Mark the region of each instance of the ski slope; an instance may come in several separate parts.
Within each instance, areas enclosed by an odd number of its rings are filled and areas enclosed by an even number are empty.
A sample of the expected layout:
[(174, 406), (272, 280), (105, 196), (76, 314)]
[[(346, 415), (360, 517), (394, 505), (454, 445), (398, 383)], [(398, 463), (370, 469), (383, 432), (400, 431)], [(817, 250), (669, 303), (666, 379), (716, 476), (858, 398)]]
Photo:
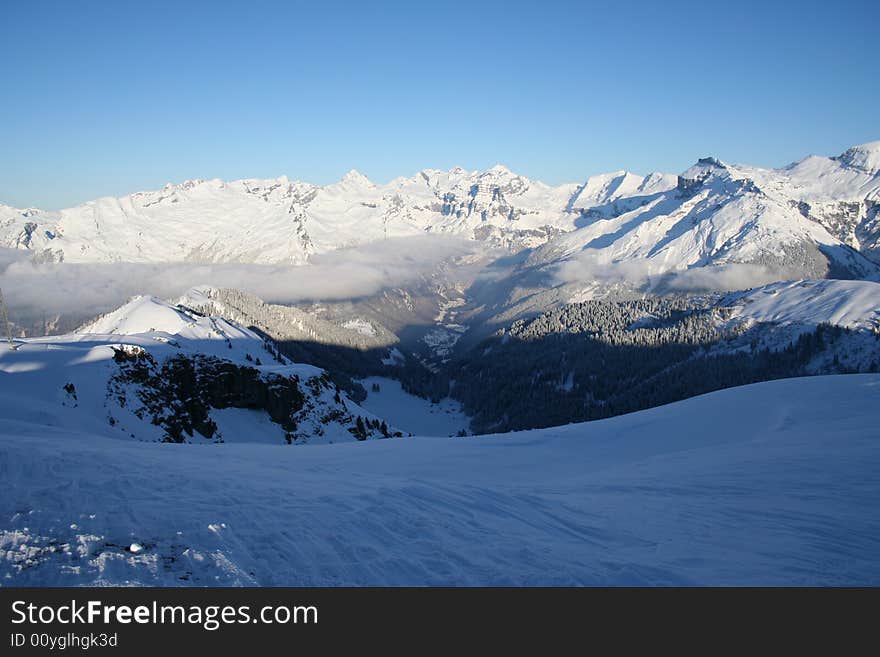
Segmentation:
[(70, 427), (49, 427), (32, 420), (0, 418), (0, 582), (7, 585), (681, 585), (765, 585), (880, 584), (880, 375), (850, 375), (777, 381), (721, 391), (674, 404), (598, 422), (479, 438), (416, 438), (318, 446), (242, 445), (174, 445), (115, 440)]

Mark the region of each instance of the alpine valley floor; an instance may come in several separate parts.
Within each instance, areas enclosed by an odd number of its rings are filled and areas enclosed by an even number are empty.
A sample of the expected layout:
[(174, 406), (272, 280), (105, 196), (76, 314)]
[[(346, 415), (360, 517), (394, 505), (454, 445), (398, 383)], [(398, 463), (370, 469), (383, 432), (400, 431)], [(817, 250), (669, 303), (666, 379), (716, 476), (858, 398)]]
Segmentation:
[(880, 576), (880, 374), (789, 379), (731, 389), (608, 420), (503, 435), (461, 438), (407, 438), (325, 445), (208, 444), (184, 445), (128, 441), (9, 419), (0, 420), (0, 583), (19, 585), (879, 585)]

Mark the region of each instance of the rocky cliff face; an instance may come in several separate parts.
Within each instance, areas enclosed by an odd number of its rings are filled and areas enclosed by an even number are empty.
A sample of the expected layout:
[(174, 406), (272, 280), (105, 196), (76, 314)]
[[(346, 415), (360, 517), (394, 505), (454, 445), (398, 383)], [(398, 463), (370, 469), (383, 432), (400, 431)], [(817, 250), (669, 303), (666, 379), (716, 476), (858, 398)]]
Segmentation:
[(707, 157), (699, 159), (695, 165), (677, 177), (677, 188), (682, 194), (690, 196), (698, 190), (703, 184), (707, 180), (715, 173), (719, 173), (724, 171), (724, 167), (720, 161), (713, 157)]
[(160, 364), (146, 350), (114, 349), (119, 372), (110, 379), (108, 389), (121, 407), (129, 407), (136, 416), (165, 429), (167, 442), (180, 442), (193, 438), (196, 433), (209, 440), (215, 437), (217, 426), (210, 416), (210, 409), (239, 408), (267, 411), (270, 419), (282, 427), (289, 442), (293, 442), (297, 428), (296, 416), (303, 408), (306, 401), (297, 376), (287, 377), (262, 373), (257, 369), (206, 356), (175, 356)]
[[(346, 398), (325, 373), (305, 378), (292, 374), (280, 374), (206, 355), (180, 354), (161, 362), (144, 349), (133, 347), (114, 348), (114, 361), (119, 369), (108, 381), (108, 400), (141, 419), (164, 430), (164, 441), (177, 443), (204, 440), (220, 442), (224, 439), (211, 415), (212, 411), (231, 408), (264, 411), (270, 420), (282, 428), (287, 443), (307, 442), (323, 435), (329, 425), (335, 425), (359, 440), (403, 435), (389, 429), (374, 418), (364, 417), (349, 408)], [(110, 423), (114, 425), (119, 421), (110, 413)]]
[(816, 201), (812, 202), (800, 201), (796, 205), (800, 213), (807, 218), (820, 224), (844, 244), (856, 249), (875, 262), (880, 263), (880, 211), (880, 201), (871, 199), (850, 201)]

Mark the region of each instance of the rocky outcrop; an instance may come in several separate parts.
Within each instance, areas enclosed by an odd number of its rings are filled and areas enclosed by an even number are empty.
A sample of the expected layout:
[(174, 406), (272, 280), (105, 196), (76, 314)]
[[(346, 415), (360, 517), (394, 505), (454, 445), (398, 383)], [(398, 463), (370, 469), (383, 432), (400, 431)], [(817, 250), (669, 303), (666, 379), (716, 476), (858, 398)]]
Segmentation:
[(207, 439), (214, 438), (217, 426), (210, 417), (210, 409), (239, 408), (266, 411), (270, 418), (284, 429), (290, 439), (297, 429), (296, 414), (307, 402), (298, 377), (285, 377), (204, 355), (175, 356), (160, 364), (147, 352), (141, 349), (114, 348), (114, 359), (120, 370), (110, 381), (110, 390), (122, 408), (128, 406), (137, 416), (165, 429), (167, 442), (183, 442), (197, 433)]
[(689, 195), (694, 194), (712, 174), (714, 169), (723, 169), (722, 163), (714, 157), (705, 157), (698, 160), (696, 165), (692, 167), (682, 174), (678, 176), (677, 188), (682, 194)]
[(867, 199), (859, 201), (807, 202), (799, 201), (796, 206), (801, 215), (821, 225), (832, 235), (846, 245), (855, 249), (875, 262), (880, 262), (880, 220), (878, 216), (880, 201)]

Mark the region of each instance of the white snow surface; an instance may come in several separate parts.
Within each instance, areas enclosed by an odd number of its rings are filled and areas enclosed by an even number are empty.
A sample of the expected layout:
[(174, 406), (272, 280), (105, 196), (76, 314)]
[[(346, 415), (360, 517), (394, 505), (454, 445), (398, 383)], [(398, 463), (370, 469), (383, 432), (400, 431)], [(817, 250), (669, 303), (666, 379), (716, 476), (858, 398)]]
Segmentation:
[[(572, 229), (576, 215), (568, 205), (580, 186), (574, 183), (553, 187), (518, 175), (499, 165), (486, 171), (426, 169), (411, 177), (399, 177), (384, 185), (376, 185), (354, 170), (340, 181), (323, 187), (282, 178), (263, 180), (193, 180), (119, 198), (103, 198), (55, 212), (0, 206), (0, 246), (52, 253), (52, 258), (72, 262), (220, 262), (303, 263), (311, 255), (362, 244), (390, 237), (401, 237), (429, 232), (462, 235), (473, 239), (475, 228), (492, 226), (504, 232), (537, 229), (549, 225)], [(593, 202), (601, 202), (604, 197), (597, 195)]]
[[(367, 397), (360, 405), (380, 417), (384, 418), (395, 426), (405, 431), (422, 436), (454, 436), (461, 430), (468, 430), (470, 419), (464, 412), (459, 402), (450, 398), (441, 399), (437, 404), (404, 391), (399, 381), (385, 377), (372, 376), (359, 381), (367, 391)], [(378, 393), (372, 390), (373, 383), (380, 387)]]
[(480, 438), (422, 438), (320, 446), (240, 445), (177, 445), (111, 440), (71, 426), (49, 428), (36, 420), (0, 419), (0, 582), (9, 585), (634, 585), (754, 585), (880, 584), (880, 375), (848, 375), (776, 381), (717, 392), (655, 409), (591, 423)]
[(353, 330), (365, 336), (372, 337), (376, 335), (376, 330), (369, 321), (362, 318), (354, 318), (343, 323), (341, 327), (351, 330)]
[(826, 323), (853, 329), (871, 329), (880, 332), (880, 284), (868, 281), (826, 280), (803, 280), (801, 281), (774, 283), (752, 290), (734, 293), (724, 299), (721, 304), (735, 308), (732, 318), (736, 321), (770, 322), (784, 324), (816, 325)]

